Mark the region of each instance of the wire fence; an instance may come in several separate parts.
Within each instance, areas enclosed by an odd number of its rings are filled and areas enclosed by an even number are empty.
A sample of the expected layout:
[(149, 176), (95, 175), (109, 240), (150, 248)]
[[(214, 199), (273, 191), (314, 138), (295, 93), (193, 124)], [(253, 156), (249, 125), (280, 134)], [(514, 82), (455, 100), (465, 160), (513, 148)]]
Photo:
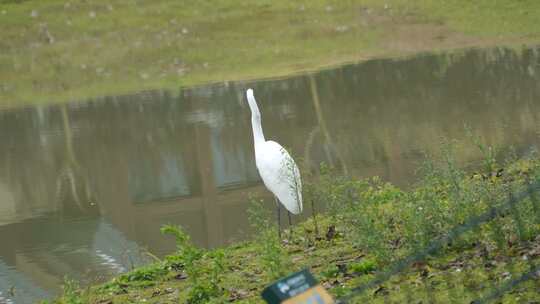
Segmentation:
[[(386, 282), (395, 277), (406, 272), (413, 264), (426, 261), (429, 257), (443, 252), (445, 246), (456, 240), (465, 233), (473, 230), (499, 217), (510, 215), (517, 231), (520, 236), (524, 235), (523, 228), (523, 222), (516, 208), (529, 197), (535, 217), (536, 225), (540, 225), (540, 204), (537, 195), (540, 190), (540, 180), (530, 184), (523, 190), (516, 194), (509, 190), (507, 199), (496, 204), (488, 210), (470, 218), (462, 224), (454, 227), (447, 234), (432, 242), (427, 246), (390, 265), (385, 271), (380, 272), (371, 280), (352, 289), (350, 293), (338, 299), (338, 303), (348, 303), (353, 302), (371, 290), (379, 288)], [(471, 303), (487, 303), (500, 298), (525, 282), (532, 281), (536, 284), (536, 288), (540, 302), (540, 263), (535, 263), (532, 259), (528, 259), (528, 269), (517, 274), (512, 274), (517, 278), (504, 280), (503, 284), (494, 284), (480, 295), (478, 294)], [(437, 300), (428, 283), (424, 282), (428, 303), (442, 302)], [(456, 297), (452, 297), (450, 290), (449, 301), (457, 303)], [(392, 301), (389, 299), (383, 299), (385, 304)], [(500, 230), (495, 237), (502, 237)], [(446, 279), (453, 280), (449, 275)], [(509, 269), (514, 266), (508, 265)]]

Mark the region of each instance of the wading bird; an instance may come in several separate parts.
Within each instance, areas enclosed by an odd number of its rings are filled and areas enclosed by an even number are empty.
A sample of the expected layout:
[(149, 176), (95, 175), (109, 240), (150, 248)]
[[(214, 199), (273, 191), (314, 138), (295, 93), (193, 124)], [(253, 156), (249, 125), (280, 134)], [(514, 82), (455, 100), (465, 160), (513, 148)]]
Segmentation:
[(278, 234), (280, 235), (280, 202), (288, 210), (289, 224), (291, 224), (290, 213), (297, 215), (302, 212), (302, 205), (301, 180), (299, 170), (295, 162), (286, 150), (279, 144), (273, 141), (266, 141), (264, 137), (261, 122), (261, 115), (256, 102), (252, 89), (248, 89), (246, 92), (248, 102), (251, 112), (251, 119), (253, 132), (256, 166), (266, 188), (272, 192), (276, 201), (278, 226)]

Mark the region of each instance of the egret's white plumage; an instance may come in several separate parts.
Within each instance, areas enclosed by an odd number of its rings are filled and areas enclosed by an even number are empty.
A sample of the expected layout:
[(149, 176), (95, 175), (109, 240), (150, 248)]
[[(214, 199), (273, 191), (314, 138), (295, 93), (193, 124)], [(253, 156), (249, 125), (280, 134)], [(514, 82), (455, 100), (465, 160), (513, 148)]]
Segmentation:
[(248, 89), (246, 93), (249, 106), (251, 110), (251, 114), (254, 142), (256, 165), (260, 175), (266, 187), (273, 193), (289, 212), (295, 214), (299, 214), (302, 210), (302, 205), (301, 180), (299, 170), (295, 162), (286, 150), (279, 144), (273, 141), (266, 141), (263, 134), (261, 123), (261, 116), (252, 89)]

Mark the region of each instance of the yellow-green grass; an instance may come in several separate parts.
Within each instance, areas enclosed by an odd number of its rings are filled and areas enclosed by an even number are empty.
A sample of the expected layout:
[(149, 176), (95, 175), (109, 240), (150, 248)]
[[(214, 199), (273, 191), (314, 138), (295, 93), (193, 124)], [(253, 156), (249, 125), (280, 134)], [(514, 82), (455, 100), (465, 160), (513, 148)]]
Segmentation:
[[(469, 37), (465, 46), (462, 40), (445, 44), (443, 48), (467, 46), (483, 44), (482, 39), (490, 39), (498, 43), (537, 42), (540, 31), (539, 19), (540, 1), (508, 1), (424, 0), (414, 1), (396, 0), (380, 1), (368, 0), (346, 1), (257, 1), (235, 0), (177, 1), (107, 1), (103, 0), (81, 1), (36, 0), (20, 1), (2, 0), (0, 7), (0, 107), (11, 107), (31, 104), (59, 102), (158, 88), (177, 88), (214, 82), (274, 77), (377, 56), (397, 55), (414, 52), (414, 46), (402, 50), (386, 46), (392, 34), (402, 25), (418, 24), (437, 26)], [(423, 40), (422, 34), (404, 40)]]

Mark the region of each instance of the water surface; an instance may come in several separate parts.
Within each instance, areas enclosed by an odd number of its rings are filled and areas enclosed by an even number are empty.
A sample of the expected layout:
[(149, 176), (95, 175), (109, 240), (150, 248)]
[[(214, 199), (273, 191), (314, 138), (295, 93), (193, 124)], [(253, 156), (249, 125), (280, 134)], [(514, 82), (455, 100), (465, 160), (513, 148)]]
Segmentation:
[[(434, 55), (423, 55), (404, 59), (376, 60), (283, 79), (218, 84), (174, 91), (152, 91), (131, 95), (106, 97), (67, 104), (8, 110), (0, 113), (0, 302), (26, 303), (56, 295), (65, 275), (85, 283), (103, 280), (147, 261), (147, 251), (160, 256), (174, 250), (173, 241), (159, 234), (159, 226), (169, 223), (183, 225), (199, 246), (212, 247), (245, 238), (250, 232), (246, 211), (249, 195), (270, 198), (260, 181), (254, 162), (249, 111), (244, 95), (245, 88), (253, 87), (262, 113), (265, 136), (289, 148), (308, 170), (315, 170), (322, 161), (335, 166), (348, 174), (360, 177), (379, 176), (403, 187), (415, 181), (415, 169), (426, 153), (438, 151), (442, 136), (466, 142), (465, 123), (488, 144), (506, 148), (512, 145), (520, 156), (530, 154), (539, 145), (540, 85), (540, 60), (538, 48), (519, 50), (496, 48)], [(479, 158), (479, 153), (471, 144), (457, 150), (458, 162), (466, 164)]]

